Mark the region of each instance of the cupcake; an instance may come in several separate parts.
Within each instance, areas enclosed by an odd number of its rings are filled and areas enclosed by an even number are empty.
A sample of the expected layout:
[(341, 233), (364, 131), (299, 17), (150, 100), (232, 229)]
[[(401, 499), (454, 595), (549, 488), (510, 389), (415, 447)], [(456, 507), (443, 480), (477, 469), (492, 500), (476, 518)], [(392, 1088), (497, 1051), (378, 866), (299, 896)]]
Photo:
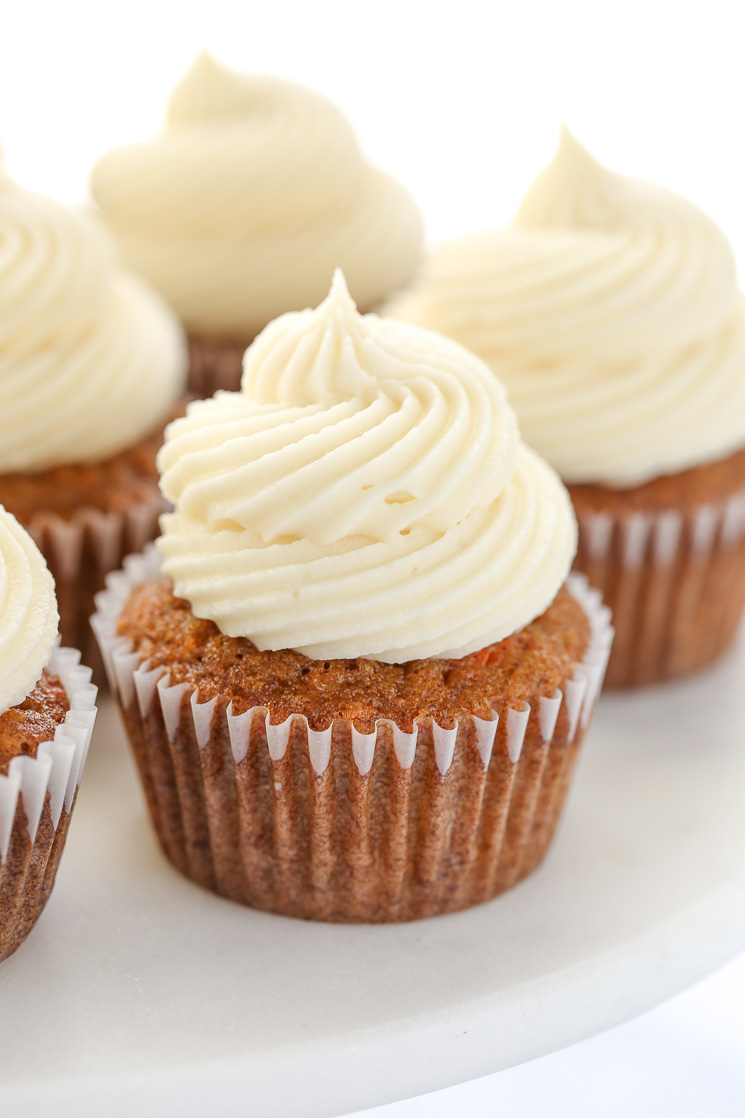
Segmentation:
[(339, 110), (315, 92), (275, 77), (233, 73), (203, 52), (171, 95), (164, 130), (156, 140), (113, 150), (102, 158), (92, 173), (91, 192), (114, 232), (125, 263), (149, 281), (179, 314), (188, 332), (191, 362), (190, 387), (198, 395), (209, 396), (218, 388), (239, 388), (243, 350), (266, 324), (281, 313), (314, 305), (325, 296), (335, 267), (343, 268), (357, 304), (365, 310), (374, 308), (411, 277), (421, 255), (422, 225), (416, 206), (403, 187), (365, 161), (351, 127)]
[(617, 175), (599, 165), (565, 130), (555, 158), (530, 188), (513, 222), (501, 231), (472, 235), (442, 248), (427, 262), (414, 288), (391, 307), (391, 314), (450, 335), (485, 359), (506, 387), (525, 439), (556, 468), (568, 486), (579, 522), (578, 570), (585, 571), (613, 611), (616, 636), (606, 682), (614, 686), (630, 686), (669, 679), (708, 665), (730, 645), (745, 603), (745, 301), (738, 287), (732, 253), (722, 232), (693, 204), (662, 188)]
[(190, 404), (186, 417), (171, 424), (159, 459), (163, 491), (175, 509), (163, 517), (158, 550), (133, 559), (100, 596), (94, 624), (123, 714), (158, 838), (172, 864), (204, 887), (254, 907), (298, 917), (343, 922), (407, 920), (468, 907), (511, 887), (540, 863), (554, 831), (574, 760), (600, 685), (610, 637), (607, 612), (581, 579), (566, 580), (577, 542), (575, 521), (566, 492), (553, 471), (522, 443), (502, 387), (482, 362), (449, 339), (374, 315), (360, 316), (338, 273), (330, 294), (318, 309), (284, 315), (266, 328), (246, 352), (241, 391)]
[(137, 278), (118, 267), (108, 234), (85, 216), (16, 186), (0, 171), (0, 500), (33, 536), (45, 556), (56, 581), (63, 641), (83, 650), (84, 659), (95, 666), (98, 654), (87, 625), (96, 591), (103, 587), (105, 573), (120, 566), (124, 555), (140, 548), (157, 533), (157, 519), (164, 506), (158, 489), (155, 459), (165, 421), (174, 414), (185, 382), (186, 354), (181, 328), (172, 311)]
[(58, 616), (53, 580), (40, 552), (18, 522), (0, 506), (0, 961), (12, 954), (26, 938), (42, 911), (53, 886), (93, 727), (96, 689), (90, 682), (90, 670), (79, 665), (79, 652), (56, 647)]

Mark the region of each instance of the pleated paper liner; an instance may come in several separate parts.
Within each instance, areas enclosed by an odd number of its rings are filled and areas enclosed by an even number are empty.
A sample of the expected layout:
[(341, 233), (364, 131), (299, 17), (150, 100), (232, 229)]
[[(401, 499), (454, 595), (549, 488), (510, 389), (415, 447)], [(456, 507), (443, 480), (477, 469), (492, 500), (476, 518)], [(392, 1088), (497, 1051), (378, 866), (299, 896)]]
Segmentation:
[(80, 508), (69, 521), (54, 513), (38, 513), (24, 524), (44, 556), (55, 581), (60, 620), (60, 635), (63, 643), (81, 650), (82, 661), (91, 667), (95, 683), (100, 686), (107, 682), (98, 646), (90, 628), (90, 617), (95, 608), (94, 595), (104, 588), (106, 576), (111, 572), (120, 569), (125, 557), (131, 553), (140, 551), (159, 534), (158, 518), (167, 506), (154, 483), (152, 496), (121, 512), (102, 512), (93, 508)]
[(203, 336), (190, 335), (188, 339), (189, 357), (188, 390), (200, 398), (210, 398), (217, 390), (238, 391), (241, 383), (243, 354), (252, 339), (241, 342), (208, 338)]
[(165, 854), (178, 869), (204, 887), (252, 907), (298, 917), (338, 922), (403, 921), (461, 909), (492, 898), (527, 875), (541, 861), (556, 827), (577, 752), (599, 692), (612, 638), (609, 612), (582, 578), (573, 575), (569, 587), (588, 615), (592, 636), (584, 659), (554, 695), (539, 695), (521, 710), (495, 709), (490, 720), (471, 716), (448, 729), (422, 718), (409, 734), (389, 720), (378, 720), (374, 733), (360, 734), (350, 722), (338, 718), (327, 730), (314, 731), (300, 714), (273, 726), (265, 707), (235, 714), (226, 696), (200, 704), (197, 691), (185, 684), (173, 686), (163, 668), (153, 670), (116, 632), (118, 617), (135, 584), (158, 578), (159, 564), (154, 550), (130, 560), (99, 597), (94, 622), (113, 690), (121, 706), (155, 829)]
[(59, 677), (69, 700), (70, 708), (63, 723), (58, 726), (53, 740), (41, 743), (35, 756), (17, 756), (10, 761), (7, 775), (0, 775), (0, 961), (12, 954), (24, 940), (42, 912), (53, 886), (86, 758), (96, 714), (96, 687), (90, 682), (91, 670), (80, 665), (80, 653), (70, 648), (55, 648), (47, 669)]
[(616, 633), (605, 682), (609, 687), (628, 687), (670, 680), (702, 668), (716, 660), (731, 644), (745, 606), (745, 491), (724, 500), (682, 512), (675, 510), (633, 512), (624, 516), (601, 512), (589, 512), (578, 505), (579, 543), (575, 569), (584, 573), (612, 611)]

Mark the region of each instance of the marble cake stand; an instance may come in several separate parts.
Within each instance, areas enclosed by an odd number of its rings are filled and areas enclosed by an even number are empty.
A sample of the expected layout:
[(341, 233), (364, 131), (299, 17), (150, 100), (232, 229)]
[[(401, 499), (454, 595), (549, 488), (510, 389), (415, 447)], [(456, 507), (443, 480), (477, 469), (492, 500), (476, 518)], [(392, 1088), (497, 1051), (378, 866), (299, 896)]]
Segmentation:
[(743, 642), (715, 669), (683, 684), (603, 698), (584, 751), (559, 835), (543, 868), (499, 900), (466, 913), (398, 927), (341, 927), (306, 924), (243, 909), (199, 890), (170, 868), (155, 846), (113, 705), (105, 700), (54, 896), (28, 942), (0, 968), (0, 1113), (22, 1118), (52, 1112), (82, 1118), (218, 1114), (223, 1118), (327, 1118), (439, 1088), (492, 1072), (576, 1042), (640, 1013), (703, 976), (745, 945), (745, 646)]

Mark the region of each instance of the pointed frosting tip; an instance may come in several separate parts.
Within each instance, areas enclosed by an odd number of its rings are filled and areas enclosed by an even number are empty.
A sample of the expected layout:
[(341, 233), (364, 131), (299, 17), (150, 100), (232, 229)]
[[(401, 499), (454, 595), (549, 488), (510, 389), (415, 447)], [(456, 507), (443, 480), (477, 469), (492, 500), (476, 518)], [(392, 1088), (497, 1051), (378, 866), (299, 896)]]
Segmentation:
[(553, 163), (580, 163), (598, 166), (597, 162), (585, 146), (580, 143), (567, 125), (562, 123)]
[(554, 156), (539, 174), (526, 193), (516, 215), (517, 222), (525, 226), (565, 228), (572, 227), (610, 227), (618, 218), (615, 200), (617, 177), (595, 159), (567, 127), (563, 124)]
[(334, 272), (330, 288), (330, 295), (334, 296), (338, 299), (345, 302), (354, 302), (349, 291), (345, 276), (341, 267), (337, 267)]
[(203, 47), (198, 52), (192, 65), (191, 70), (200, 70), (206, 73), (222, 73), (223, 68), (212, 53), (207, 48)]
[(202, 49), (174, 89), (168, 102), (167, 119), (169, 123), (190, 122), (221, 115), (234, 109), (236, 76), (224, 66), (206, 49)]
[(207, 49), (202, 48), (197, 55), (193, 62), (180, 81), (179, 86), (187, 85), (193, 82), (202, 82), (221, 78), (225, 73), (225, 69)]
[(339, 309), (348, 314), (357, 315), (357, 305), (351, 295), (342, 269), (338, 266), (334, 272), (328, 295), (321, 305), (328, 310)]
[(581, 148), (581, 146), (574, 135), (565, 122), (562, 122), (557, 146), (557, 152), (565, 151), (567, 152)]

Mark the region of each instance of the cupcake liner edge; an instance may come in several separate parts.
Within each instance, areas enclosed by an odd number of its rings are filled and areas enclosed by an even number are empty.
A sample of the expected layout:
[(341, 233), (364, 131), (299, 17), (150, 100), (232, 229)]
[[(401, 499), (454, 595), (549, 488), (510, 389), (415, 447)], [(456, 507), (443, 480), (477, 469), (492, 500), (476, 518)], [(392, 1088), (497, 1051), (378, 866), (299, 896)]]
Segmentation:
[[(173, 742), (182, 715), (183, 699), (190, 686), (184, 683), (171, 686), (167, 668), (151, 668), (126, 639), (117, 635), (117, 624), (124, 602), (137, 584), (158, 578), (161, 558), (152, 544), (140, 555), (127, 557), (123, 570), (108, 578), (106, 589), (96, 596), (97, 612), (90, 621), (101, 647), (112, 690), (126, 710), (136, 694), (140, 715), (145, 718), (157, 693), (168, 738)], [(586, 727), (601, 688), (613, 638), (609, 609), (603, 605), (599, 592), (590, 588), (584, 575), (571, 574), (566, 585), (582, 607), (590, 622), (590, 639), (582, 661), (576, 664), (573, 675), (555, 695), (539, 697), (538, 713), (544, 744), (551, 741), (563, 701), (569, 718), (569, 742), (573, 741), (579, 726)], [(282, 723), (272, 725), (267, 708), (253, 707), (237, 716), (228, 704), (227, 715), (233, 757), (238, 764), (247, 753), (254, 718), (263, 716), (268, 750), (272, 761), (282, 760), (296, 719), (302, 725), (314, 771), (320, 776), (329, 764), (334, 725), (347, 720), (336, 719), (324, 730), (311, 729), (304, 714), (293, 713)], [(488, 765), (501, 716), (505, 719), (508, 755), (513, 766), (518, 762), (532, 707), (526, 703), (522, 709), (492, 710), (492, 719), (467, 716), (476, 733), (479, 750), (484, 767)], [(349, 724), (355, 762), (362, 776), (372, 767), (376, 738), (382, 726), (390, 726), (395, 753), (403, 771), (412, 768), (420, 727), (418, 719), (409, 733), (390, 719), (378, 719), (371, 734), (362, 734)], [(435, 759), (439, 772), (444, 776), (450, 768), (461, 722), (448, 729), (431, 720)], [(196, 687), (191, 689), (189, 704), (197, 741), (204, 746), (209, 738), (215, 699), (200, 704)]]
[(96, 713), (95, 704), (97, 689), (90, 681), (91, 670), (80, 664), (80, 654), (77, 650), (57, 646), (53, 651), (47, 669), (59, 677), (71, 705), (64, 720), (56, 729), (53, 739), (40, 743), (36, 757), (22, 755), (11, 759), (7, 774), (0, 776), (0, 864), (7, 855), (19, 798), (23, 799), (30, 841), (34, 843), (47, 792), (50, 796), (50, 811), (54, 830), (58, 825), (63, 809), (69, 812), (82, 775), (92, 734)]

